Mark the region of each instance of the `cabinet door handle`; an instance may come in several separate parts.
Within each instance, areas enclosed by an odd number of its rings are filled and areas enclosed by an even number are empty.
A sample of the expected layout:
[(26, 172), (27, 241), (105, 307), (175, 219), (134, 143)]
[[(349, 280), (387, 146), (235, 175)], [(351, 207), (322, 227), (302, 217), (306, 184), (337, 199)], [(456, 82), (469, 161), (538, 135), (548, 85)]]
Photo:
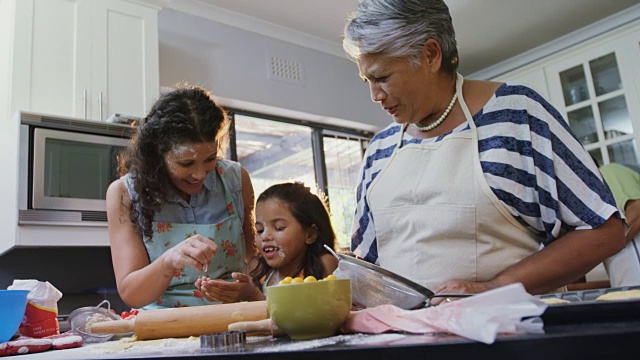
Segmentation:
[(83, 105), (84, 119), (87, 119), (87, 89), (84, 89), (83, 94)]
[(100, 121), (103, 121), (103, 100), (102, 91), (100, 91), (99, 94), (99, 117)]

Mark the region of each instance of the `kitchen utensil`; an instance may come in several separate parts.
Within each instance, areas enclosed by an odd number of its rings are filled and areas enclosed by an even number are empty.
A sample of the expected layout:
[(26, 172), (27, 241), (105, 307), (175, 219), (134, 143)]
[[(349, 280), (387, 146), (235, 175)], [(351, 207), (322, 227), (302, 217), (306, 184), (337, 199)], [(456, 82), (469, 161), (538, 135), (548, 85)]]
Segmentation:
[(200, 347), (203, 349), (220, 349), (228, 347), (238, 347), (244, 345), (246, 342), (246, 334), (244, 331), (237, 330), (233, 331), (228, 331), (214, 334), (210, 334), (200, 335)]
[(0, 290), (0, 319), (3, 319), (0, 322), (0, 343), (8, 342), (18, 329), (25, 313), (27, 302), (27, 296), (30, 291), (28, 290)]
[(329, 246), (323, 245), (329, 252), (338, 259), (338, 267), (333, 274), (340, 279), (350, 279), (352, 284), (352, 296), (354, 301), (367, 307), (372, 307), (387, 304), (391, 304), (406, 310), (430, 306), (430, 299), (434, 297), (467, 297), (473, 294), (434, 294), (431, 290), (408, 279), (383, 268), (353, 257), (335, 253)]
[(302, 340), (326, 337), (335, 335), (339, 328), (347, 318), (350, 312), (352, 303), (351, 294), (351, 280), (330, 280), (279, 285), (267, 287), (266, 292), (269, 313), (274, 323), (291, 338), (295, 340)]
[(140, 340), (144, 340), (164, 338), (174, 338), (196, 336), (227, 331), (228, 325), (235, 322), (268, 319), (267, 301), (255, 301), (253, 302), (245, 302), (177, 308), (140, 311), (135, 319), (109, 321), (97, 323), (91, 326), (91, 334), (114, 334), (134, 332)]
[(110, 340), (113, 336), (113, 334), (95, 334), (90, 331), (92, 324), (99, 322), (119, 320), (122, 318), (121, 317), (110, 311), (110, 304), (108, 300), (103, 300), (101, 303), (94, 307), (84, 307), (76, 309), (69, 315), (68, 320), (73, 333), (82, 337), (84, 343), (97, 343)]

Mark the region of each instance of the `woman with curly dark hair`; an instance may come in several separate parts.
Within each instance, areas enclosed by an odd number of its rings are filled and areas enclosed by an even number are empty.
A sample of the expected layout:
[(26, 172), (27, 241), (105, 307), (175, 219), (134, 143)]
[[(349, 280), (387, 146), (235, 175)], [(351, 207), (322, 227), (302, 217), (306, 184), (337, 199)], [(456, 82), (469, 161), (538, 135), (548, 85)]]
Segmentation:
[(216, 103), (204, 88), (192, 86), (182, 86), (177, 89), (161, 96), (145, 118), (141, 120), (137, 132), (120, 158), (120, 172), (122, 177), (111, 184), (107, 192), (108, 225), (113, 263), (119, 295), (131, 307), (159, 308), (202, 305), (223, 300), (202, 293), (195, 285), (201, 278), (222, 279), (230, 285), (225, 290), (225, 297), (241, 302), (252, 285), (245, 273), (246, 263), (254, 257), (254, 193), (248, 172), (237, 163), (221, 158), (229, 126), (225, 110)]

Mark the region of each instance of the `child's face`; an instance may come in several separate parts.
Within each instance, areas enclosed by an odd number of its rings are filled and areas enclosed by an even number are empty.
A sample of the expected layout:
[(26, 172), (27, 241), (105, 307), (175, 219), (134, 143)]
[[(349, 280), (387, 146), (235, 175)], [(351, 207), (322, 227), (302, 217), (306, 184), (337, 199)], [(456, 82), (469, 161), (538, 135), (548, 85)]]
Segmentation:
[(279, 269), (280, 274), (286, 273), (290, 276), (296, 276), (292, 272), (298, 271), (302, 266), (308, 245), (315, 241), (315, 236), (313, 232), (307, 229), (304, 229), (291, 213), (288, 206), (279, 200), (275, 199), (267, 199), (256, 204), (256, 244), (262, 256), (270, 267)]
[(217, 146), (217, 141), (209, 142), (182, 144), (176, 146), (164, 155), (164, 161), (167, 169), (168, 177), (177, 189), (180, 195), (188, 202), (190, 196), (198, 193), (203, 185), (206, 175), (214, 169), (216, 164)]

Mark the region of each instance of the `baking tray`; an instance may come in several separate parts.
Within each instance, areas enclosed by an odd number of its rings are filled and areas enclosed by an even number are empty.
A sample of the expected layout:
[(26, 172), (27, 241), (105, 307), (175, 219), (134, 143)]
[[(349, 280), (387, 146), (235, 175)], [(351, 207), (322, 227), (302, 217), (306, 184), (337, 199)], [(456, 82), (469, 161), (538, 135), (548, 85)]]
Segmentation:
[(640, 319), (640, 299), (632, 300), (596, 300), (596, 298), (604, 294), (614, 292), (640, 289), (640, 286), (628, 286), (613, 288), (593, 289), (550, 294), (539, 295), (535, 296), (540, 299), (549, 298), (565, 299), (569, 303), (551, 304), (550, 303), (542, 317), (545, 326), (549, 325), (602, 322), (611, 322), (623, 320)]

